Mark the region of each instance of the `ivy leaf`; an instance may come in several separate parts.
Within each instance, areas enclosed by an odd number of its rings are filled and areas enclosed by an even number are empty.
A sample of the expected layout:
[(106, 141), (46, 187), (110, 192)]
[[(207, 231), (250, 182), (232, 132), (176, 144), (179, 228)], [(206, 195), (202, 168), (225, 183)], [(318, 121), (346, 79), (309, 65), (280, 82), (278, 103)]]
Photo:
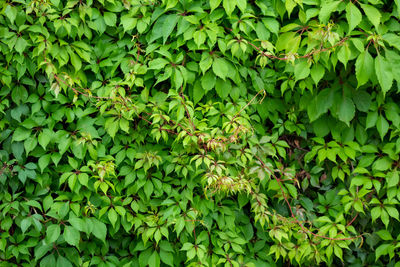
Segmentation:
[(59, 255), (57, 259), (57, 263), (56, 266), (59, 267), (70, 267), (74, 266), (68, 261), (68, 259), (60, 255)]
[(79, 231), (74, 228), (70, 226), (65, 226), (63, 235), (64, 239), (67, 243), (76, 247), (78, 247), (80, 238), (80, 234)]
[(319, 14), (319, 19), (322, 23), (326, 24), (327, 23), (329, 18), (330, 18), (331, 13), (335, 11), (340, 3), (342, 2), (340, 1), (334, 1), (330, 2), (327, 2), (329, 3), (324, 2), (321, 4), (321, 8)]
[(12, 25), (13, 23), (14, 25), (15, 18), (16, 20), (17, 12), (17, 8), (11, 5), (12, 4), (7, 4), (6, 9), (5, 7), (4, 13), (10, 21)]
[(52, 139), (53, 133), (51, 130), (46, 128), (39, 134), (38, 139), (39, 144), (44, 148), (42, 149), (46, 149), (47, 146)]
[(38, 246), (35, 247), (34, 252), (35, 259), (37, 260), (41, 258), (49, 251), (53, 248), (52, 244), (45, 244), (44, 242), (40, 242), (38, 245)]
[(379, 83), (381, 86), (384, 94), (389, 91), (392, 86), (393, 78), (393, 74), (391, 68), (391, 67), (388, 61), (380, 55), (378, 55), (375, 59), (375, 70)]
[(380, 230), (377, 232), (376, 233), (381, 239), (386, 241), (393, 240), (393, 238), (390, 233), (391, 232), (386, 231), (388, 230), (383, 229), (381, 230)]
[(93, 228), (92, 232), (95, 237), (101, 240), (105, 243), (106, 234), (107, 232), (107, 228), (105, 224), (94, 218), (92, 218), (91, 221)]
[(346, 7), (346, 17), (349, 24), (349, 33), (357, 26), (358, 26), (362, 19), (362, 15), (358, 8), (351, 2), (349, 2)]
[(195, 42), (197, 46), (198, 47), (200, 47), (203, 43), (204, 45), (204, 43), (206, 39), (206, 33), (204, 31), (200, 30), (196, 31), (193, 35), (194, 42)]
[(60, 236), (61, 230), (59, 225), (57, 224), (53, 224), (49, 226), (48, 226), (46, 230), (46, 237), (45, 239), (48, 245), (49, 244), (54, 243), (58, 238)]
[(391, 244), (387, 243), (386, 244), (382, 244), (376, 249), (375, 253), (376, 257), (376, 261), (378, 261), (379, 258), (383, 255), (384, 255), (388, 254), (388, 250), (390, 249)]
[(338, 112), (338, 119), (344, 122), (349, 126), (350, 126), (350, 121), (354, 118), (355, 112), (355, 107), (353, 101), (348, 97), (343, 97), (341, 102), (339, 103)]
[(219, 7), (220, 3), (221, 5), (222, 0), (210, 0), (210, 5), (211, 11), (212, 11), (218, 7)]
[(400, 50), (400, 36), (399, 36), (396, 34), (390, 33), (388, 33), (382, 36), (382, 37), (390, 46), (394, 47), (398, 50)]
[(398, 220), (399, 222), (399, 210), (398, 212), (397, 208), (390, 206), (386, 206), (385, 208), (387, 212), (389, 215), (390, 216)]
[(179, 18), (177, 14), (169, 14), (165, 19), (163, 27), (163, 43), (165, 44), (166, 41), (174, 29), (177, 23)]
[(381, 14), (379, 11), (379, 10), (372, 6), (367, 4), (360, 4), (361, 7), (364, 11), (367, 17), (375, 27), (376, 28), (378, 28), (379, 24), (380, 24)]
[(26, 40), (22, 37), (18, 37), (17, 40), (16, 44), (15, 45), (15, 49), (18, 53), (22, 54), (22, 51), (23, 53), (28, 44)]
[(80, 59), (75, 53), (71, 53), (70, 56), (72, 65), (74, 66), (75, 70), (75, 72), (78, 72), (81, 68), (82, 67), (82, 63)]
[(265, 27), (270, 31), (275, 34), (278, 35), (280, 26), (279, 22), (276, 19), (267, 17), (268, 18), (263, 18), (262, 21), (263, 22)]
[(154, 251), (148, 259), (148, 262), (149, 266), (159, 267), (160, 265), (160, 257), (158, 253), (156, 252), (158, 251)]
[(323, 77), (325, 73), (325, 68), (320, 64), (314, 64), (311, 69), (311, 76), (316, 85), (318, 85), (319, 82)]
[(173, 255), (172, 253), (168, 252), (164, 251), (166, 250), (161, 249), (160, 252), (160, 258), (162, 262), (168, 265), (173, 267), (174, 266)]
[(309, 65), (306, 60), (303, 60), (299, 62), (301, 63), (296, 64), (294, 68), (294, 74), (297, 82), (297, 80), (299, 80), (303, 79), (309, 76), (310, 74), (310, 69)]
[(169, 63), (166, 59), (162, 58), (157, 58), (149, 62), (149, 69), (153, 69), (158, 70), (163, 68)]
[(20, 127), (19, 127), (14, 131), (12, 140), (15, 141), (22, 141), (26, 139), (30, 136), (31, 132), (30, 130)]
[(203, 74), (212, 66), (213, 60), (209, 53), (203, 53), (202, 56), (202, 58), (199, 64), (199, 66)]
[(358, 83), (358, 88), (366, 83), (367, 83), (373, 73), (374, 69), (374, 61), (372, 57), (367, 50), (366, 50), (361, 53), (360, 54), (357, 59), (355, 65), (356, 72), (356, 76)]
[(42, 174), (43, 172), (47, 166), (48, 166), (50, 162), (51, 156), (50, 154), (46, 154), (42, 156), (41, 156), (38, 161), (38, 165), (41, 171)]
[(32, 219), (28, 217), (28, 218), (23, 219), (21, 222), (21, 229), (22, 233), (26, 233), (25, 232), (32, 224)]
[(115, 228), (115, 224), (117, 221), (118, 216), (114, 208), (111, 208), (108, 212), (108, 217), (113, 227)]
[(389, 125), (387, 121), (383, 116), (384, 115), (379, 115), (376, 122), (376, 126), (379, 134), (381, 138), (382, 141), (384, 137), (387, 133), (389, 128)]
[(357, 90), (353, 97), (353, 100), (358, 110), (362, 111), (363, 112), (368, 112), (369, 109), (371, 105), (372, 99), (371, 101), (371, 96), (365, 91), (361, 90)]
[(232, 86), (229, 80), (224, 81), (220, 79), (217, 79), (215, 87), (217, 93), (221, 98), (222, 99), (226, 99), (228, 96), (231, 90)]
[(216, 58), (213, 63), (212, 68), (214, 73), (219, 77), (224, 80), (225, 80), (227, 73), (229, 69), (229, 68), (225, 59), (221, 58)]
[(117, 17), (116, 14), (115, 14), (111, 12), (104, 12), (104, 18), (105, 24), (112, 27), (116, 26)]
[(114, 138), (119, 128), (119, 124), (117, 119), (116, 121), (115, 118), (111, 117), (110, 118), (106, 120), (105, 127), (106, 130), (109, 135), (113, 138)]
[(245, 12), (247, 4), (247, 0), (236, 0), (237, 2), (237, 4), (236, 2), (237, 6), (241, 11), (241, 12)]
[(396, 2), (397, 10), (397, 16), (400, 16), (400, 0), (394, 0), (395, 4)]
[(133, 18), (127, 15), (121, 17), (121, 21), (120, 23), (123, 27), (124, 31), (126, 32), (135, 28), (137, 21), (137, 19), (135, 18)]
[(389, 172), (386, 176), (387, 186), (389, 187), (393, 187), (398, 185), (399, 181), (399, 173), (396, 171), (391, 171), (393, 172)]
[(223, 0), (223, 6), (227, 15), (229, 16), (227, 17), (230, 17), (236, 6), (236, 1), (234, 0)]

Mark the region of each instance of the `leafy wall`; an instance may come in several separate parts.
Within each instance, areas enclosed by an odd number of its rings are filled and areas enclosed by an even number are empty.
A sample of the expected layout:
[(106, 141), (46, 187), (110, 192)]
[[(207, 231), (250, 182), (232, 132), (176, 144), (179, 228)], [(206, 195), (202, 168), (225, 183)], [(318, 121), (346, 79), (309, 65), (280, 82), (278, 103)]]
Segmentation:
[(1, 0), (0, 31), (0, 266), (277, 266), (290, 265), (399, 266), (400, 245), (399, 200), (400, 109), (398, 96), (400, 77), (400, 0), (348, 0), (336, 1), (314, 0), (179, 0), (152, 1), (130, 0), (65, 1), (55, 0)]

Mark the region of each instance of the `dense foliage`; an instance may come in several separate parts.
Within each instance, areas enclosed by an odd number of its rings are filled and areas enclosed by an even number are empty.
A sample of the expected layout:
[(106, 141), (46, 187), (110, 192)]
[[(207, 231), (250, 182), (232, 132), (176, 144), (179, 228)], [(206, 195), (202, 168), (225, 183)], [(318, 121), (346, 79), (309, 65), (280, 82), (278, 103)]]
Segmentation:
[(400, 88), (400, 0), (382, 0), (165, 0), (161, 1), (127, 0), (0, 0), (0, 266), (273, 266), (292, 265), (399, 266), (400, 256), (399, 188), (400, 110), (398, 92)]

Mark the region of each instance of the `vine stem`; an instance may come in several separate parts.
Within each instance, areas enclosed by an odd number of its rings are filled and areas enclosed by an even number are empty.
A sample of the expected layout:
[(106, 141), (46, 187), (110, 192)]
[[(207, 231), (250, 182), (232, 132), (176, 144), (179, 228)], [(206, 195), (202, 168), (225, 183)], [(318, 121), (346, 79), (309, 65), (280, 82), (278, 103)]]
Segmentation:
[[(310, 229), (306, 228), (297, 218), (294, 214), (292, 208), (286, 195), (284, 192), (281, 182), (281, 181), (267, 165), (263, 162), (259, 156), (255, 155), (254, 155), (260, 162), (263, 168), (267, 170), (274, 178), (277, 182), (280, 188), (280, 190), (285, 201), (290, 211), (291, 215), (291, 216), (300, 227), (303, 231), (307, 232), (316, 237), (322, 238), (325, 239), (338, 241), (351, 240), (362, 238), (362, 235), (358, 235), (353, 237), (341, 238), (334, 238), (326, 236), (313, 233)], [(346, 227), (350, 226), (355, 220), (358, 216), (358, 212), (355, 217), (346, 225)], [(343, 233), (342, 232), (342, 231), (338, 233), (339, 234)]]

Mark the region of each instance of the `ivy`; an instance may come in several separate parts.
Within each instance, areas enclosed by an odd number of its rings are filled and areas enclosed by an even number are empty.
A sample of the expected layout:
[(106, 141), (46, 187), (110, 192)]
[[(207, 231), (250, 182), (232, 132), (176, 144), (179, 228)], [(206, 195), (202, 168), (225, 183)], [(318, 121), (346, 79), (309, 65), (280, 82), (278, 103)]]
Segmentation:
[(60, 1), (56, 0), (0, 1), (0, 266), (243, 266), (326, 265), (399, 266), (399, 199), (400, 108), (397, 103), (400, 78), (400, 1), (330, 1), (291, 0), (259, 1), (227, 0), (130, 0)]

